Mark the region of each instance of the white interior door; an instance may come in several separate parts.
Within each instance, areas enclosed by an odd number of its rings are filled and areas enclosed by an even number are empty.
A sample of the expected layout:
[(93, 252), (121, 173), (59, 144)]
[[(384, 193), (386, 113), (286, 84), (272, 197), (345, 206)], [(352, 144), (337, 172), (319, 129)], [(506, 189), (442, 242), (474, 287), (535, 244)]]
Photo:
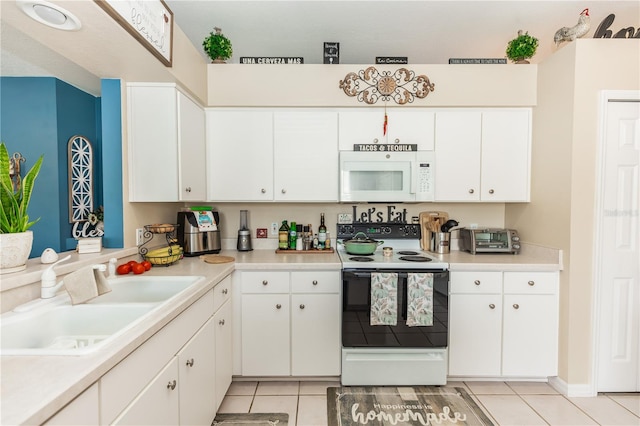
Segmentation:
[(635, 99), (609, 99), (604, 110), (605, 118), (603, 135), (601, 183), (599, 218), (598, 251), (596, 249), (598, 301), (599, 309), (597, 321), (599, 325), (596, 370), (597, 392), (635, 392), (640, 390), (640, 225), (639, 210), (640, 188), (640, 97), (635, 91)]

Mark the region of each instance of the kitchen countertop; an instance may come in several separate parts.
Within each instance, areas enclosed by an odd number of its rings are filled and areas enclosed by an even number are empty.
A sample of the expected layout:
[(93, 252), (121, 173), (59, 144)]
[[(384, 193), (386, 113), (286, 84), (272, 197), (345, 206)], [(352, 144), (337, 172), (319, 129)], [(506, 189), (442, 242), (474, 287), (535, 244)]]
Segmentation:
[[(235, 250), (224, 250), (219, 254), (233, 257), (235, 262), (216, 264), (205, 263), (197, 257), (186, 258), (169, 267), (154, 267), (144, 276), (187, 275), (204, 276), (208, 278), (177, 295), (171, 303), (152, 313), (149, 317), (102, 349), (94, 353), (80, 356), (0, 356), (1, 379), (0, 384), (1, 408), (0, 424), (40, 424), (56, 413), (138, 347), (234, 270), (341, 270), (341, 264), (337, 253), (310, 254), (292, 253), (279, 254), (274, 250), (255, 250), (248, 252), (239, 252)], [(562, 259), (560, 251), (525, 245), (520, 255), (498, 254), (475, 254), (453, 251), (449, 254), (435, 256), (450, 264), (450, 270), (549, 271), (562, 270)], [(139, 260), (138, 255), (120, 258), (118, 264), (131, 259)], [(131, 249), (121, 251), (120, 256), (131, 254)]]

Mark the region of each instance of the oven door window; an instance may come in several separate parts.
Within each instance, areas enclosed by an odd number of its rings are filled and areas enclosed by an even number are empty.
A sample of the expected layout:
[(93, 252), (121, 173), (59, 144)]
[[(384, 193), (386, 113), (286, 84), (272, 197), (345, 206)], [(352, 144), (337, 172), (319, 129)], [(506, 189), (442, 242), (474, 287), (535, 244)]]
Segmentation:
[[(419, 348), (441, 348), (447, 346), (448, 314), (448, 271), (427, 271), (423, 270), (409, 271), (381, 271), (385, 272), (398, 272), (398, 292), (397, 299), (398, 303), (397, 326), (370, 326), (370, 275), (373, 270), (343, 270), (343, 300), (342, 339), (343, 347), (396, 347)], [(406, 325), (407, 313), (407, 274), (412, 272), (430, 272), (434, 274), (433, 309), (433, 326), (426, 326), (410, 327)]]

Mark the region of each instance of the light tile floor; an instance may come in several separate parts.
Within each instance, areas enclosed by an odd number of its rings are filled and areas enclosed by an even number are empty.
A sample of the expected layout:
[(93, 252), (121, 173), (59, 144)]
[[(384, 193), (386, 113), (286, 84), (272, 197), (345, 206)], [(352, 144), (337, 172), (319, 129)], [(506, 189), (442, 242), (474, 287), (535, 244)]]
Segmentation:
[[(515, 425), (605, 425), (640, 426), (640, 393), (615, 394), (601, 394), (596, 397), (578, 398), (568, 398), (558, 393), (546, 383), (532, 382), (449, 382), (448, 386), (464, 387), (479, 405), (498, 425), (508, 426)], [(218, 412), (223, 413), (284, 412), (289, 414), (289, 426), (321, 426), (327, 424), (326, 410), (326, 387), (340, 386), (339, 382), (289, 381), (237, 381), (232, 383)]]

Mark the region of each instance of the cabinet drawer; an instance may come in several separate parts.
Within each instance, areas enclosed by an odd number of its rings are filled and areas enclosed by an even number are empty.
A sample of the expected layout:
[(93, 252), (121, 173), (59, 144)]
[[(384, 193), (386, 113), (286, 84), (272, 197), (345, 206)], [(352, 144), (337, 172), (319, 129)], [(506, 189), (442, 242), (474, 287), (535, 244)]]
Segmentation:
[(479, 293), (502, 293), (502, 272), (479, 272), (453, 271), (450, 273), (451, 293), (468, 293), (472, 294)]
[(289, 272), (275, 272), (258, 271), (254, 272), (242, 272), (242, 293), (289, 293)]
[(216, 312), (231, 296), (231, 287), (232, 283), (231, 276), (230, 274), (219, 283), (213, 288), (213, 296), (214, 306), (213, 311)]
[(504, 272), (504, 294), (555, 294), (558, 290), (558, 272)]
[(340, 271), (297, 271), (291, 273), (291, 289), (292, 293), (340, 293)]

